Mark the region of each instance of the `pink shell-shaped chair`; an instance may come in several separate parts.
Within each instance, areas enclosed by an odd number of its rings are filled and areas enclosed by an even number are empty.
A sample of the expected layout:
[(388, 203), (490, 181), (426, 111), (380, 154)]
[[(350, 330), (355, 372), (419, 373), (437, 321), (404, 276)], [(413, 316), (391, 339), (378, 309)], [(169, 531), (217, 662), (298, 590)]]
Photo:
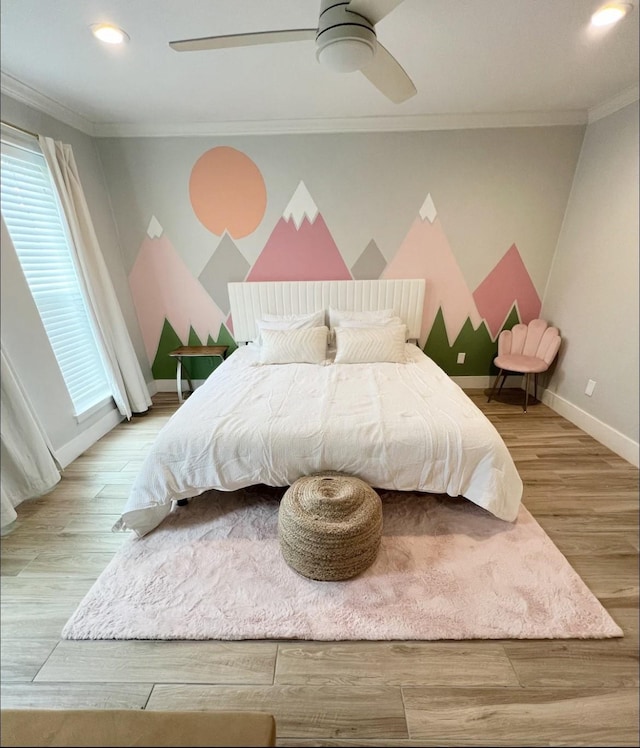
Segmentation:
[(488, 403), (492, 399), (498, 379), (502, 376), (498, 394), (502, 390), (507, 374), (511, 372), (524, 374), (526, 378), (525, 384), (523, 410), (527, 412), (530, 378), (531, 374), (534, 374), (535, 397), (537, 401), (537, 375), (547, 370), (557, 355), (561, 342), (561, 338), (557, 328), (549, 326), (547, 322), (541, 319), (535, 319), (526, 324), (517, 324), (510, 330), (503, 330), (500, 334), (498, 340), (498, 354), (494, 361), (495, 365), (499, 370), (488, 397)]

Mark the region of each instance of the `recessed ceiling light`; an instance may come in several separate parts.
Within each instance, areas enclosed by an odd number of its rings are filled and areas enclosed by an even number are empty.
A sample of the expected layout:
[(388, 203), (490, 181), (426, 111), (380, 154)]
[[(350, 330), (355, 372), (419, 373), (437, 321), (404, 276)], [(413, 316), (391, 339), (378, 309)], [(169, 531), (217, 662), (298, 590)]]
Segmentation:
[(90, 28), (95, 37), (106, 43), (113, 44), (121, 44), (130, 39), (129, 35), (121, 29), (111, 24), (93, 24)]
[(613, 24), (620, 20), (633, 9), (633, 5), (629, 3), (610, 3), (605, 5), (593, 14), (591, 18), (592, 25), (597, 26), (604, 26)]

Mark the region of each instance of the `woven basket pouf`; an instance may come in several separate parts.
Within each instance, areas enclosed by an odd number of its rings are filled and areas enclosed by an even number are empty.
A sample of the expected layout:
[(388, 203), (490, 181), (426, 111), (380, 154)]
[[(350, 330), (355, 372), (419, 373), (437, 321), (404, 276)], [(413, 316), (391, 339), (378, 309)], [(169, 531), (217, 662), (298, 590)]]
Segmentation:
[(382, 532), (382, 506), (380, 497), (368, 484), (359, 478), (336, 472), (325, 472), (300, 478), (289, 487), (281, 500), (278, 518), (278, 534), (282, 555), (289, 566), (302, 575), (315, 580), (326, 581), (344, 580), (355, 576), (371, 565), (378, 553)]

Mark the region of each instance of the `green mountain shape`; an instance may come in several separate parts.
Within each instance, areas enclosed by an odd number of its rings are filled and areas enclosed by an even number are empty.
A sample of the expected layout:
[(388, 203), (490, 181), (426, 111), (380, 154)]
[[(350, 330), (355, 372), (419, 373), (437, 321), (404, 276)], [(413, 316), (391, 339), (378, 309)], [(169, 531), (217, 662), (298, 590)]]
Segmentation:
[(169, 356), (170, 352), (183, 345), (183, 344), (167, 319), (165, 319), (158, 346), (152, 367), (152, 372), (155, 379), (175, 379), (176, 375), (177, 360)]
[[(171, 351), (183, 345), (198, 346), (203, 344), (194, 330), (190, 328), (188, 340), (184, 344), (180, 339), (172, 327), (169, 321), (165, 318), (157, 350), (152, 367), (153, 379), (176, 379), (177, 360), (169, 355)], [(206, 379), (221, 362), (220, 357), (196, 358), (183, 361), (183, 369), (188, 370), (191, 379)], [(209, 334), (206, 345), (224, 345), (228, 346), (227, 356), (237, 348), (236, 343), (224, 324), (222, 324), (216, 341)]]
[[(188, 368), (192, 380), (196, 379), (203, 380), (207, 378), (222, 362), (220, 357), (211, 357), (195, 358), (188, 360), (185, 359), (183, 363), (184, 368)], [(221, 325), (218, 337), (215, 341), (210, 334), (205, 345), (224, 345), (228, 346), (227, 357), (238, 347), (236, 343), (224, 325)], [(198, 336), (192, 328), (190, 328), (187, 345), (192, 346), (198, 346), (203, 345)]]
[[(497, 354), (497, 338), (494, 342), (484, 321), (475, 329), (468, 317), (453, 344), (449, 345), (442, 309), (439, 308), (433, 325), (424, 347), (424, 352), (450, 376), (486, 376), (498, 372), (493, 365), (493, 360)], [(517, 310), (514, 304), (502, 328), (510, 329), (519, 322)], [(457, 364), (458, 353), (465, 353), (465, 360), (463, 364)]]
[(226, 326), (223, 323), (220, 327), (218, 338), (215, 342), (209, 334), (207, 345), (224, 345), (228, 346), (227, 357), (238, 348), (238, 345)]

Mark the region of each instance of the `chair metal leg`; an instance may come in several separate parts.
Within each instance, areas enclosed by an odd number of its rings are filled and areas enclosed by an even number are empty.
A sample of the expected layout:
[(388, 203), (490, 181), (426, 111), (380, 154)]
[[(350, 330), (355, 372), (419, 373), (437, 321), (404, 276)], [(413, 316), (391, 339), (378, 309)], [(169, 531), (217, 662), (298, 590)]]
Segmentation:
[(498, 394), (500, 394), (504, 384), (505, 383), (508, 372), (506, 371), (504, 371), (502, 375), (502, 380), (499, 387), (498, 392)]
[[(503, 371), (501, 368), (500, 370), (496, 376), (492, 387), (489, 394), (487, 402), (490, 402), (493, 396), (494, 391), (498, 380)], [(504, 378), (503, 381), (504, 383)]]
[(529, 390), (530, 382), (530, 373), (526, 373), (525, 384), (525, 391), (524, 408), (524, 412), (527, 413), (528, 401)]
[(538, 378), (538, 374), (536, 372), (534, 375), (534, 388), (535, 400), (537, 403), (538, 399), (537, 394)]

